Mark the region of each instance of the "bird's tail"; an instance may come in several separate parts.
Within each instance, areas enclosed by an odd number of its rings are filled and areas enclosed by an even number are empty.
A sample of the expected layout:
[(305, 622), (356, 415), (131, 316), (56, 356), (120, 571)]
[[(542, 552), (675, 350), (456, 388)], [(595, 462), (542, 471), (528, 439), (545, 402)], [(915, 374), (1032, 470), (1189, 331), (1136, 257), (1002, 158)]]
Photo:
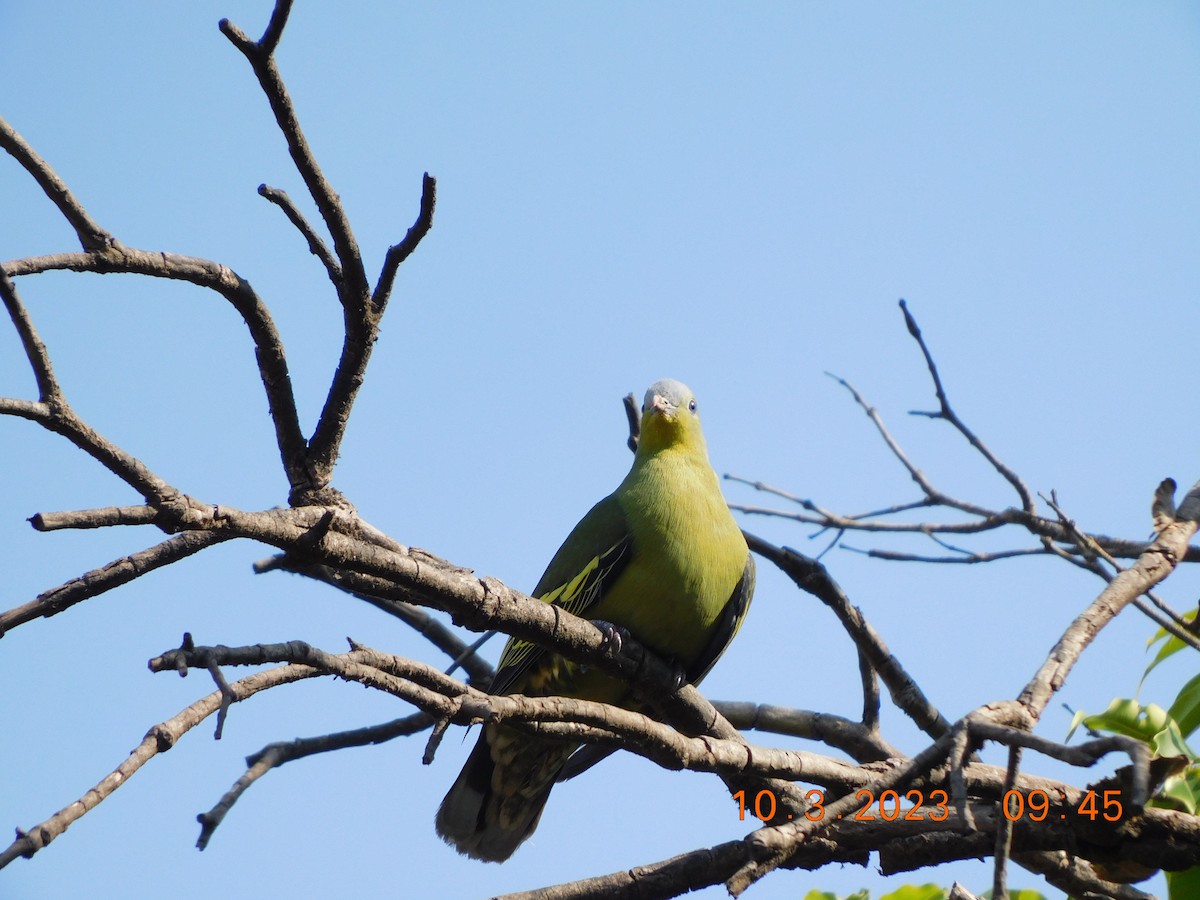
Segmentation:
[(536, 828), (558, 773), (575, 746), (566, 742), (539, 740), (501, 725), (487, 725), (459, 775), (439, 807), (435, 823), (438, 834), (461, 853), (480, 860), (502, 862), (508, 859)]

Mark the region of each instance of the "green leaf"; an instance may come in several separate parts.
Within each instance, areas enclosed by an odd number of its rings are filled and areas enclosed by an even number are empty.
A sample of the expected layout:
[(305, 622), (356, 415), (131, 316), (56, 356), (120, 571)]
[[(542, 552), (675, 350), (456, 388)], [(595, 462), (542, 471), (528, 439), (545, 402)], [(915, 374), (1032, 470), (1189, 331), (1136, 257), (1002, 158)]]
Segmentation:
[(1069, 741), (1072, 736), (1084, 721), (1087, 717), (1087, 713), (1081, 710), (1074, 712), (1065, 740)]
[(1159, 758), (1178, 757), (1188, 761), (1196, 761), (1196, 756), (1184, 739), (1177, 724), (1172, 720), (1166, 728), (1155, 736), (1151, 744), (1154, 755)]
[(814, 889), (809, 891), (804, 897), (803, 900), (838, 900), (837, 896), (832, 892), (827, 892), (819, 891)]
[(1176, 809), (1195, 816), (1200, 806), (1200, 768), (1193, 766), (1179, 774), (1168, 777), (1159, 791), (1151, 801), (1149, 805), (1163, 808)]
[(1153, 704), (1143, 707), (1137, 700), (1126, 698), (1115, 698), (1103, 713), (1088, 715), (1077, 713), (1072, 722), (1072, 729), (1067, 738), (1081, 724), (1094, 731), (1106, 731), (1137, 738), (1149, 743), (1162, 726), (1162, 722), (1166, 715), (1165, 711)]
[(1136, 738), (1149, 745), (1157, 757), (1183, 757), (1190, 760), (1197, 759), (1184, 739), (1179, 726), (1167, 711), (1156, 704), (1143, 705), (1134, 699), (1116, 698), (1103, 713), (1092, 715), (1075, 714), (1068, 738), (1081, 723), (1093, 731), (1104, 731)]
[[(1182, 641), (1170, 634), (1164, 629), (1160, 628), (1148, 642), (1148, 648), (1161, 640), (1166, 640), (1155, 657), (1147, 667), (1142, 677), (1143, 681), (1148, 674), (1161, 662), (1183, 649), (1187, 646)], [(1180, 616), (1189, 625), (1195, 618), (1200, 609), (1190, 611)]]
[(1177, 723), (1182, 734), (1185, 738), (1191, 735), (1200, 725), (1200, 674), (1186, 683), (1170, 707), (1169, 714)]
[(1192, 868), (1179, 872), (1166, 872), (1169, 900), (1193, 900), (1193, 898), (1200, 897), (1200, 868)]
[(945, 889), (935, 884), (918, 885), (906, 885), (891, 893), (882, 896), (879, 900), (945, 900), (947, 893)]

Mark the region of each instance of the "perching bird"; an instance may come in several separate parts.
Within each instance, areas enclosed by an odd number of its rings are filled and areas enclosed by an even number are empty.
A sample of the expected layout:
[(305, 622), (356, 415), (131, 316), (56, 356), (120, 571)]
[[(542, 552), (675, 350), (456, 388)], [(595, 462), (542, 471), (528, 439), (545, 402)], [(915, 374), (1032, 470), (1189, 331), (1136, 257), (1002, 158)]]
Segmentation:
[[(755, 568), (746, 543), (723, 498), (716, 475), (709, 463), (694, 395), (684, 383), (663, 379), (646, 391), (639, 440), (632, 469), (615, 491), (595, 505), (570, 533), (534, 589), (533, 596), (578, 615), (622, 628), (660, 656), (680, 665), (688, 681), (697, 685), (729, 644), (744, 619), (754, 590)], [(486, 861), (504, 861), (533, 833), (556, 779), (578, 744), (536, 736), (499, 723), (485, 725), (474, 750), (438, 809), (436, 831), (463, 854)], [(512, 638), (503, 651), (492, 686), (492, 694), (559, 695), (619, 704), (629, 702), (630, 688), (624, 681), (567, 660), (530, 642)]]

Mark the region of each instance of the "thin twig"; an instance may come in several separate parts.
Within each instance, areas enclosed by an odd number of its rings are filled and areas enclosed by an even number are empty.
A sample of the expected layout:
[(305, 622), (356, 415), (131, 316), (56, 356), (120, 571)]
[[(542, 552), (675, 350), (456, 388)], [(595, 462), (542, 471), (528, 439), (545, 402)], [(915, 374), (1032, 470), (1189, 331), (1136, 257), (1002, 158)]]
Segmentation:
[[(1010, 746), (1005, 781), (1005, 791), (997, 806), (995, 845), (993, 871), (993, 900), (1008, 900), (1007, 883), (1007, 864), (1011, 854), (1012, 844), (1013, 821), (1018, 817), (1015, 809), (1008, 809), (1010, 792), (1014, 789), (1019, 771), (1021, 755), (1021, 748), (1017, 746)], [(1014, 797), (1011, 801), (1015, 808), (1016, 801)]]
[(219, 665), (210, 662), (208, 669), (216, 685), (221, 696), (221, 701), (218, 711), (214, 735), (214, 741), (222, 738), (224, 725), (230, 706), (237, 698), (224, 676)]
[(964, 770), (971, 760), (971, 732), (969, 719), (964, 719), (956, 723), (950, 734), (952, 739), (947, 756), (950, 770), (951, 798), (968, 828), (975, 831), (977, 827), (970, 806)]
[[(1164, 617), (1140, 596), (1132, 601), (1133, 605), (1157, 625), (1194, 650), (1200, 650), (1200, 639), (1188, 631), (1186, 621), (1155, 596), (1151, 590), (1144, 593), (1152, 602), (1167, 613)], [(1056, 492), (1052, 491), (1049, 498), (1043, 497), (1059, 517), (1060, 521), (1073, 533), (1083, 553), (1098, 556), (1110, 564), (1117, 573), (1124, 571), (1124, 567), (1097, 542), (1081, 530), (1073, 519), (1066, 514), (1059, 504)], [(1174, 479), (1165, 479), (1156, 490), (1152, 510), (1156, 532), (1160, 532), (1172, 523), (1176, 514), (1173, 496), (1175, 485)], [(1112, 577), (1098, 565), (1084, 565), (1109, 583)]]
[(275, 558), (277, 568), (305, 575), (324, 582), (367, 603), (403, 621), (452, 659), (452, 664), (444, 674), (451, 675), (458, 666), (464, 669), (473, 685), (484, 686), (489, 685), (495, 672), (493, 666), (476, 652), (495, 630), (490, 630), (482, 637), (469, 645), (452, 629), (410, 601), (412, 594), (402, 590), (388, 580), (358, 573), (335, 570), (329, 567), (297, 562), (288, 556)]
[(32, 367), (41, 403), (51, 405), (61, 401), (62, 392), (54, 374), (48, 351), (40, 338), (24, 305), (21, 301), (15, 286), (7, 274), (0, 267), (0, 297), (3, 301), (20, 339), (28, 361)]
[(247, 770), (209, 811), (196, 816), (201, 825), (201, 833), (197, 841), (197, 849), (204, 850), (218, 827), (233, 806), (250, 786), (269, 771), (282, 765), (314, 754), (362, 746), (375, 745), (400, 737), (417, 733), (429, 727), (433, 720), (426, 713), (417, 713), (378, 725), (330, 734), (270, 744), (246, 759)]
[(904, 754), (870, 728), (846, 718), (827, 713), (739, 701), (727, 701), (713, 700), (713, 705), (735, 727), (743, 731), (752, 730), (798, 737), (820, 742), (845, 752), (860, 763), (899, 758)]
[(814, 594), (831, 609), (888, 688), (893, 701), (924, 731), (932, 737), (940, 737), (951, 725), (932, 704), (856, 607), (852, 606), (844, 593), (821, 564), (789, 548), (779, 548), (754, 535), (743, 532), (751, 549), (779, 566), (801, 589)]
[(267, 308), (249, 283), (228, 267), (206, 259), (171, 253), (130, 248), (115, 242), (100, 252), (64, 253), (7, 261), (2, 267), (11, 276), (22, 276), (57, 270), (108, 274), (112, 273), (133, 274), (186, 282), (214, 291), (224, 297), (240, 315), (247, 327), (254, 344), (255, 356), (275, 428), (278, 447), (289, 482), (294, 489), (308, 485), (307, 443), (301, 432), (290, 376), (280, 336)]
[(928, 522), (883, 522), (875, 520), (859, 519), (841, 515), (812, 504), (815, 515), (781, 511), (769, 508), (730, 503), (730, 509), (748, 514), (769, 516), (849, 531), (931, 535), (936, 534), (976, 534), (998, 529), (1011, 524), (1026, 524), (1017, 510), (985, 511), (981, 518), (963, 522), (932, 523)]
[(369, 291), (359, 249), (338, 195), (326, 179), (304, 134), (274, 58), (274, 53), (290, 11), (291, 2), (277, 3), (267, 30), (260, 42), (253, 41), (228, 19), (221, 19), (219, 29), (247, 59), (267, 99), (294, 163), (329, 231), (344, 277), (343, 306), (359, 315), (365, 311)]
[(994, 454), (959, 417), (950, 404), (935, 363), (914, 316), (909, 311), (906, 303), (902, 298), (899, 302), (910, 335), (916, 340), (924, 356), (929, 372), (934, 384), (939, 406), (938, 413), (913, 413), (920, 415), (941, 418), (948, 422), (966, 438), (973, 448), (983, 456), (1004, 479), (1010, 483), (1021, 499), (1021, 508), (1031, 515), (1036, 515), (1036, 507), (1029, 489), (1018, 475), (998, 459)]
[[(191, 704), (173, 717), (151, 728), (141, 742), (119, 766), (81, 797), (43, 822), (26, 831), (18, 830), (17, 839), (0, 853), (0, 870), (18, 857), (29, 858), (63, 833), (69, 826), (106, 799), (153, 757), (171, 749), (182, 736), (220, 708), (222, 700), (221, 691), (215, 691)], [(317, 670), (292, 666), (256, 673), (233, 683), (230, 687), (239, 701), (271, 687), (320, 674)]]
[(846, 389), (875, 426), (888, 448), (908, 472), (913, 481), (918, 485), (926, 496), (931, 499), (937, 498), (935, 502), (942, 503), (943, 493), (935, 488), (924, 474), (909, 458), (884, 423), (876, 408), (868, 404), (860, 392), (846, 380), (830, 372), (824, 373)]
[(232, 537), (215, 532), (189, 532), (174, 537), (138, 552), (113, 561), (43, 593), (28, 603), (0, 613), (0, 637), (17, 626), (40, 617), (49, 617), (81, 602), (104, 593), (150, 572), (178, 561)]
[(258, 44), (259, 51), (268, 56), (274, 53), (280, 41), (292, 7), (292, 0), (277, 0), (266, 29)]
[(1048, 551), (1043, 548), (1022, 548), (1004, 551), (990, 552), (971, 552), (966, 555), (942, 556), (929, 556), (921, 554), (875, 549), (863, 549), (844, 544), (842, 548), (851, 552), (882, 560), (906, 562), (918, 562), (936, 564), (966, 565), (986, 563), (1006, 559), (1030, 556), (1046, 555)]
[(422, 182), (422, 192), (418, 216), (401, 241), (388, 249), (383, 266), (372, 297), (371, 306), (375, 316), (382, 315), (392, 291), (398, 269), (408, 258), (431, 228), (436, 204), (436, 180), (425, 172)]
[(342, 272), (339, 263), (323, 240), (315, 231), (285, 191), (262, 184), (258, 188), (258, 194), (280, 208), (288, 219), (306, 240), (311, 253), (319, 259), (325, 268), (330, 279), (336, 287), (342, 281)]
[(1183, 557), (1190, 539), (1197, 529), (1197, 521), (1200, 517), (1200, 484), (1193, 487), (1180, 505), (1179, 518), (1163, 529), (1155, 540), (1130, 568), (1119, 573), (1084, 612), (1079, 615), (1064, 632), (1046, 660), (1022, 692), (1018, 700), (1027, 707), (1035, 718), (1039, 717), (1052, 696), (1062, 685), (1080, 655), (1100, 631), (1126, 605), (1169, 575)]
[(84, 251), (99, 251), (115, 244), (115, 239), (95, 222), (67, 186), (48, 163), (40, 157), (16, 130), (4, 119), (0, 117), (0, 148), (6, 151), (27, 170), (75, 231)]
[(880, 694), (877, 674), (867, 655), (860, 649), (858, 653), (858, 661), (863, 693), (862, 725), (870, 732), (875, 732), (879, 730), (880, 707)]
[[(996, 530), (1009, 525), (1016, 525), (1036, 536), (1070, 545), (1074, 539), (1061, 523), (1038, 516), (1029, 517), (1023, 511), (1013, 508), (990, 512), (983, 518), (965, 522), (885, 522), (839, 514), (813, 504), (804, 508), (813, 510), (813, 514), (799, 513), (742, 504), (730, 504), (730, 509), (752, 515), (766, 516), (814, 525), (824, 529), (832, 528), (858, 532), (931, 535), (938, 534), (975, 534)], [(1137, 559), (1149, 545), (1149, 541), (1131, 540), (1097, 534), (1088, 537), (1115, 558)], [(860, 549), (855, 552), (866, 553), (877, 558), (913, 561), (948, 562), (962, 562), (966, 560), (910, 554), (906, 555), (883, 550), (864, 551)], [(1182, 562), (1200, 562), (1200, 546), (1188, 547)], [(991, 555), (993, 559), (1009, 558), (998, 553)], [(1037, 555), (1029, 551), (1020, 551), (1016, 554)], [(1048, 547), (1045, 552), (1055, 552)]]
[(160, 511), (151, 506), (139, 505), (140, 506), (110, 507), (94, 509), (38, 513), (28, 520), (36, 531), (46, 532), (67, 529), (88, 529), (110, 527), (154, 524), (162, 518)]

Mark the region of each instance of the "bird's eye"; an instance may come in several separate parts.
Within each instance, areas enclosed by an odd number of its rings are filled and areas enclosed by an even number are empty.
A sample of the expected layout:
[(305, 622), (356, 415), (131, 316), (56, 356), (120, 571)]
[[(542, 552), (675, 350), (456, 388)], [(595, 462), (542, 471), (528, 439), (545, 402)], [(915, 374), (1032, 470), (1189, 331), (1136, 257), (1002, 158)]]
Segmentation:
[(692, 399), (689, 403), (688, 407), (690, 412), (695, 413), (697, 410), (697, 404), (695, 399)]

